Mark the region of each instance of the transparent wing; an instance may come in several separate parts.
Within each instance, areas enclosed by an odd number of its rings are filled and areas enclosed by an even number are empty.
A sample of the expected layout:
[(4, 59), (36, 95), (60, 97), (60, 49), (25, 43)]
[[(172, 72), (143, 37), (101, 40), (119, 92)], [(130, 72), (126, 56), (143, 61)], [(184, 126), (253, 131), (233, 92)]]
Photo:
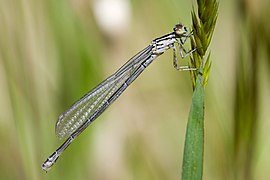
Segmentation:
[(69, 109), (59, 116), (58, 120), (55, 127), (56, 136), (61, 139), (66, 138), (69, 136), (85, 122), (95, 111), (97, 109), (103, 105), (117, 90), (140, 65), (151, 53), (151, 46), (149, 45), (144, 49), (133, 57), (128, 61), (116, 72), (112, 75), (106, 79), (93, 89), (72, 105)]

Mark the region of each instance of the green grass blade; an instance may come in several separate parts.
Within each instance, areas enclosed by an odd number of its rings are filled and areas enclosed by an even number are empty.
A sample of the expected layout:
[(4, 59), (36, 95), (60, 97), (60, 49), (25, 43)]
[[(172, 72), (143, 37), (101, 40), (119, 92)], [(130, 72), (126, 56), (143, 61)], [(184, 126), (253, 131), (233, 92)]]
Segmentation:
[[(203, 165), (204, 143), (204, 82), (202, 73), (198, 73), (196, 81), (195, 89), (193, 94), (191, 107), (190, 109), (187, 127), (186, 133), (184, 153), (183, 163), (182, 170), (182, 180), (197, 180), (202, 179), (203, 171)], [(204, 71), (201, 64), (200, 72)]]
[(208, 53), (208, 48), (211, 41), (217, 18), (218, 4), (216, 0), (197, 0), (197, 14), (195, 9), (191, 12), (192, 20), (193, 34), (190, 39), (191, 41), (191, 49), (197, 48), (190, 58), (190, 65), (200, 70), (198, 71), (191, 71), (192, 86), (194, 90), (191, 107), (189, 114), (187, 127), (185, 141), (184, 153), (182, 169), (182, 180), (201, 180), (203, 175), (203, 166), (204, 144), (204, 89), (206, 86), (211, 68), (210, 53)]

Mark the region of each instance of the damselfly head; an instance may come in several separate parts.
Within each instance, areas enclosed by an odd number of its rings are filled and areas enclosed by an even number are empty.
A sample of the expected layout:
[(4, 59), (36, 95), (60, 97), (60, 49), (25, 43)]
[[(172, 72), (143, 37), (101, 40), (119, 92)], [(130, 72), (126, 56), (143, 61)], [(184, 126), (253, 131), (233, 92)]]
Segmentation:
[(173, 30), (174, 30), (174, 31), (177, 35), (181, 37), (186, 35), (188, 32), (187, 28), (180, 23), (178, 24), (176, 24)]

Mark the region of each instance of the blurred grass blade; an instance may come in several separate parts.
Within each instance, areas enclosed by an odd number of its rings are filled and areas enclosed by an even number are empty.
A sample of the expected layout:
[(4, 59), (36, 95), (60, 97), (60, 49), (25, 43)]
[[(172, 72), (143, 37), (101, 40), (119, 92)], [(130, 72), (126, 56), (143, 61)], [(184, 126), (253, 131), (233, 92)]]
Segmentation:
[[(195, 90), (193, 94), (192, 101), (188, 119), (188, 123), (186, 133), (183, 164), (182, 169), (182, 179), (185, 180), (202, 179), (203, 171), (203, 165), (204, 143), (204, 82), (202, 73), (198, 73), (196, 81)], [(203, 70), (203, 65), (200, 66), (200, 72), (204, 71)]]

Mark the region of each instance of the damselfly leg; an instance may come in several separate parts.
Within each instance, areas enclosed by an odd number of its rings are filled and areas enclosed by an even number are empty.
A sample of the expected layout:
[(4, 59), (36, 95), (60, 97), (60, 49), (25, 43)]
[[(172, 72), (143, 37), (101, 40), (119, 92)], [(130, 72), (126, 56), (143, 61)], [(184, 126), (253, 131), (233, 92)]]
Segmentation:
[[(197, 70), (197, 69), (192, 67), (186, 66), (182, 66), (178, 64), (178, 60), (176, 52), (176, 48), (175, 44), (172, 45), (173, 53), (173, 65), (176, 70), (182, 71), (189, 70), (189, 71), (192, 70)], [(195, 51), (197, 50), (197, 48), (189, 50), (190, 51), (186, 51), (186, 50), (183, 45), (181, 40), (180, 38), (180, 43), (178, 40), (177, 42), (179, 49), (179, 53), (181, 58), (183, 59), (189, 56)], [(187, 38), (184, 38), (186, 39), (184, 41), (183, 40), (184, 44)], [(191, 33), (190, 33), (188, 37), (190, 37)]]

